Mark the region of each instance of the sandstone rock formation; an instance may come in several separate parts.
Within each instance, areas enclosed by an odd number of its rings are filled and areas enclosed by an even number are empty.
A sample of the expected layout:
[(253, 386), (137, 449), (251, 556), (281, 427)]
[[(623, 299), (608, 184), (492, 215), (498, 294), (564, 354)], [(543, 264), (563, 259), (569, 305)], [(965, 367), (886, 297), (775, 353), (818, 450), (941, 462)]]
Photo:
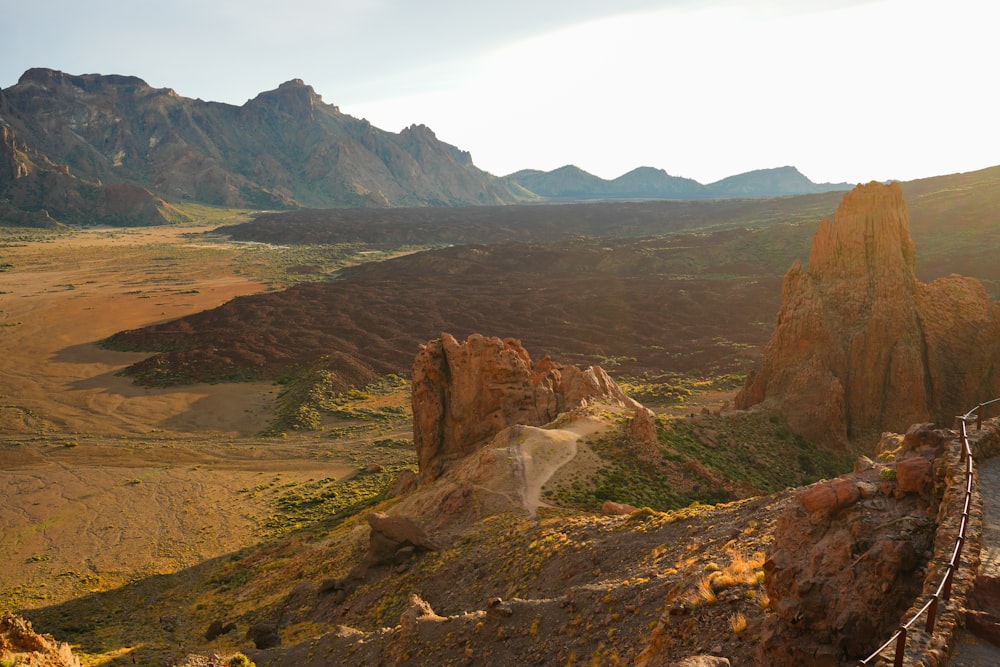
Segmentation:
[(816, 443), (843, 448), (849, 441), (928, 420), (950, 423), (955, 415), (1000, 392), (1000, 376), (995, 371), (1000, 360), (1000, 305), (991, 302), (983, 286), (973, 279), (954, 276), (923, 285), (915, 277), (916, 252), (909, 233), (909, 220), (899, 184), (872, 183), (858, 186), (844, 197), (833, 220), (822, 221), (814, 236), (808, 268), (797, 262), (786, 273), (775, 331), (765, 350), (761, 369), (735, 399), (738, 409), (763, 403), (784, 411), (793, 429)]
[(538, 426), (548, 423), (558, 415), (595, 399), (637, 411), (645, 411), (642, 406), (626, 396), (602, 368), (592, 367), (584, 371), (571, 366), (563, 366), (546, 357), (534, 365), (519, 341), (511, 339), (502, 340), (474, 334), (461, 344), (451, 334), (443, 333), (440, 338), (421, 346), (414, 362), (412, 381), (412, 399), (414, 418), (414, 441), (417, 451), (421, 485), (438, 478), (447, 465), (472, 453), (506, 427), (516, 424)]

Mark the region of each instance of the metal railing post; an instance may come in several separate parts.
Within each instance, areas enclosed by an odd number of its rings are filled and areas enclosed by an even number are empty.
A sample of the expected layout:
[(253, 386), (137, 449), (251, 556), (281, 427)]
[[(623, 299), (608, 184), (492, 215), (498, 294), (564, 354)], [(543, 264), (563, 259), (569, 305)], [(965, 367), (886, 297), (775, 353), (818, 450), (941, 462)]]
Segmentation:
[(949, 602), (954, 570), (954, 564), (948, 563), (946, 567), (945, 584), (942, 592), (942, 596), (945, 601)]
[(905, 649), (907, 638), (907, 630), (905, 626), (901, 626), (899, 630), (899, 635), (896, 643), (895, 652), (894, 667), (902, 667), (905, 653)]
[(928, 610), (928, 619), (925, 628), (925, 633), (932, 634), (934, 630), (939, 602), (939, 598), (936, 593)]

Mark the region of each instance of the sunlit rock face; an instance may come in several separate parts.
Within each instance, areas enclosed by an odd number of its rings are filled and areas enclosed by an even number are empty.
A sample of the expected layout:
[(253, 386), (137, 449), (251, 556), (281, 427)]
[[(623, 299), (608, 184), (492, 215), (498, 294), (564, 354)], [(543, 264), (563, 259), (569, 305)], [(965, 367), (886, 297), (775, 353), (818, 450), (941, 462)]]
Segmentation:
[(900, 185), (874, 182), (856, 187), (844, 197), (833, 219), (822, 221), (814, 235), (808, 269), (796, 261), (784, 277), (782, 303), (773, 336), (766, 347), (760, 371), (752, 377), (735, 401), (740, 409), (762, 403), (784, 411), (793, 429), (815, 442), (841, 449), (850, 441), (926, 420), (950, 421), (957, 414), (1000, 391), (997, 368), (1000, 311), (977, 280), (955, 276), (924, 284), (915, 278), (916, 252), (910, 236), (908, 216)]
[(414, 418), (414, 439), (422, 484), (435, 480), (449, 464), (473, 453), (506, 427), (516, 424), (539, 426), (548, 423), (561, 413), (585, 405), (591, 400), (598, 400), (638, 411), (646, 409), (626, 396), (602, 368), (592, 367), (585, 370), (558, 364), (546, 356), (534, 364), (518, 340), (472, 335), (462, 344), (445, 332), (441, 337), (421, 346), (415, 359), (412, 378), (412, 402)]

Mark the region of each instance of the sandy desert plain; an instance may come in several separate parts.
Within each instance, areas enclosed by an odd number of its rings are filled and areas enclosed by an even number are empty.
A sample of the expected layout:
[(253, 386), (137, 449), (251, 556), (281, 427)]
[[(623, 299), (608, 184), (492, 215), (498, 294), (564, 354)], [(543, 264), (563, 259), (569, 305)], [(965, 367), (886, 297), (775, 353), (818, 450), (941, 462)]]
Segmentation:
[[(170, 227), (138, 229), (92, 229), (58, 234), (42, 232), (14, 239), (9, 231), (1, 254), (7, 269), (0, 274), (0, 333), (3, 351), (0, 378), (0, 563), (0, 608), (37, 608), (158, 574), (170, 573), (235, 550), (259, 538), (273, 503), (246, 491), (258, 486), (291, 485), (322, 478), (339, 479), (359, 469), (355, 441), (318, 440), (316, 435), (278, 439), (257, 437), (272, 417), (276, 385), (270, 382), (145, 388), (115, 373), (145, 355), (104, 350), (96, 343), (111, 333), (212, 308), (236, 296), (266, 290), (266, 271), (251, 275), (281, 249), (205, 243), (191, 237), (210, 228)], [(408, 424), (399, 428), (399, 437), (411, 437)]]

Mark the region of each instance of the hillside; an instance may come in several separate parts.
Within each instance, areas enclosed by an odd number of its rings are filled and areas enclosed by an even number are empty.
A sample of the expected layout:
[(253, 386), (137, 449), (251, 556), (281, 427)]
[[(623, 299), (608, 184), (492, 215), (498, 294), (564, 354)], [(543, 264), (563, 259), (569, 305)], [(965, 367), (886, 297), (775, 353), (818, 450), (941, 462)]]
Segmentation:
[[(155, 89), (137, 77), (89, 74), (77, 76), (46, 69), (28, 69), (16, 84), (0, 92), (0, 110), (8, 156), (16, 148), (14, 168), (0, 170), (0, 193), (12, 199), (14, 207), (29, 210), (51, 207), (61, 194), (85, 199), (90, 184), (127, 185), (169, 200), (252, 208), (485, 204), (510, 203), (523, 196), (473, 165), (471, 155), (437, 139), (430, 129), (416, 124), (395, 134), (373, 127), (368, 121), (343, 114), (300, 80), (289, 81), (238, 106), (185, 98), (168, 89)], [(49, 172), (59, 172), (60, 178), (38, 175), (39, 164)], [(97, 220), (107, 221), (99, 208), (91, 210)], [(88, 210), (82, 204), (69, 209), (81, 215)]]
[(183, 221), (186, 217), (163, 200), (141, 187), (130, 183), (105, 184), (95, 179), (77, 178), (66, 165), (55, 163), (42, 153), (27, 144), (9, 127), (2, 124), (7, 111), (2, 91), (0, 91), (0, 198), (0, 225), (28, 227), (55, 228), (64, 223), (77, 224), (99, 221), (110, 224), (129, 225), (155, 225)]
[(648, 167), (640, 167), (611, 180), (601, 179), (570, 164), (551, 171), (523, 170), (510, 174), (507, 178), (540, 196), (556, 200), (605, 199), (701, 199), (743, 197), (772, 197), (848, 190), (852, 186), (847, 183), (814, 183), (792, 166), (756, 170), (736, 175), (705, 185), (692, 179), (669, 175), (665, 170)]

